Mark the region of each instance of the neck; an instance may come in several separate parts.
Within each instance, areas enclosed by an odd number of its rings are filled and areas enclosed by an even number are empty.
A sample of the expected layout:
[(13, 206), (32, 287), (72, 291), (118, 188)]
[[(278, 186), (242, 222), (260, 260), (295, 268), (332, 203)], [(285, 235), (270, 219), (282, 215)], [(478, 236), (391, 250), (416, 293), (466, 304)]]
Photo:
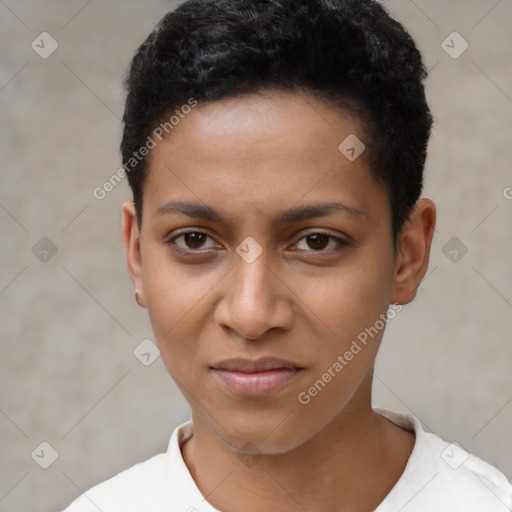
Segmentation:
[(325, 427), (306, 442), (292, 450), (282, 454), (260, 455), (249, 464), (244, 465), (236, 452), (217, 438), (197, 415), (193, 414), (194, 435), (182, 448), (184, 459), (198, 487), (209, 503), (219, 510), (252, 512), (275, 509), (280, 510), (317, 512), (329, 510), (367, 512), (375, 509), (382, 501), (401, 476), (414, 445), (414, 435), (402, 429), (373, 411), (371, 404), (371, 375), (368, 380), (344, 409)]

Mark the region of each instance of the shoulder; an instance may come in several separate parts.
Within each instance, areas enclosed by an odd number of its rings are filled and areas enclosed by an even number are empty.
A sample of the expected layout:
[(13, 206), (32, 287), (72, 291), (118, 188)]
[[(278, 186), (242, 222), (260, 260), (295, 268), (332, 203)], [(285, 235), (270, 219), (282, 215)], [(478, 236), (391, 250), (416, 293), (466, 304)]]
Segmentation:
[(136, 464), (84, 492), (67, 507), (63, 512), (97, 512), (101, 510), (107, 512), (139, 512), (143, 510), (158, 512), (167, 510), (170, 503), (177, 506), (182, 499), (186, 503), (192, 500), (200, 500), (199, 492), (194, 487), (193, 481), (181, 456), (180, 443), (185, 441), (193, 433), (193, 425), (190, 420), (174, 428), (169, 441), (167, 452), (156, 455), (142, 462)]
[(123, 471), (84, 492), (67, 507), (63, 512), (97, 512), (101, 510), (112, 512), (128, 512), (137, 510), (141, 495), (145, 496), (156, 491), (166, 473), (167, 458), (165, 452), (154, 456)]
[(465, 511), (512, 511), (512, 486), (504, 474), (495, 467), (467, 451), (457, 443), (448, 443), (433, 433), (425, 433), (425, 447), (424, 460), (429, 463), (431, 479), (431, 490), (426, 495), (436, 496), (439, 501), (457, 503), (459, 507), (466, 506)]
[(437, 435), (425, 431), (417, 417), (410, 415), (401, 415), (382, 410), (376, 411), (402, 427), (414, 431), (416, 436), (415, 446), (402, 476), (376, 512), (384, 512), (400, 510), (407, 512), (411, 511), (418, 512), (510, 512), (512, 508), (512, 486), (504, 474), (488, 463), (468, 452), (457, 443), (447, 442)]

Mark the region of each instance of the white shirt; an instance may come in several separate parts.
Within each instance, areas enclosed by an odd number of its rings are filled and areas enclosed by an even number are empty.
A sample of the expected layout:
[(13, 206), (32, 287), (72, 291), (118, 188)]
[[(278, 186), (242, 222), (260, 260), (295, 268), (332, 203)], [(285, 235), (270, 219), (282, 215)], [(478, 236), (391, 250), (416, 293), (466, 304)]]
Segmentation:
[[(403, 474), (384, 500), (374, 512), (512, 512), (512, 485), (500, 471), (477, 457), (470, 454), (455, 443), (448, 443), (436, 435), (424, 431), (416, 416), (399, 414), (376, 408), (374, 410), (401, 427), (414, 432), (416, 436), (415, 444)], [(87, 491), (62, 512), (172, 512), (219, 512), (206, 501), (197, 487), (183, 459), (180, 446), (193, 434), (193, 425), (191, 420), (176, 427), (171, 436), (167, 452), (152, 457), (127, 469)]]

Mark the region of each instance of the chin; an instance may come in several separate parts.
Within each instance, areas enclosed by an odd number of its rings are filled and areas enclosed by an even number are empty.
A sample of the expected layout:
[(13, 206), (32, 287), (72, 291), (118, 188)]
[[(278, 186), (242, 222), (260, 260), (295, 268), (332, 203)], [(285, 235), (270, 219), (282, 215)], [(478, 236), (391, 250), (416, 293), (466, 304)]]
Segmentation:
[(225, 415), (227, 419), (224, 423), (228, 425), (225, 429), (214, 424), (214, 432), (221, 441), (232, 449), (243, 454), (251, 455), (266, 454), (280, 454), (289, 452), (304, 442), (306, 438), (303, 421), (296, 419), (292, 413), (288, 416), (281, 414), (268, 414), (255, 418), (254, 415), (239, 414), (235, 416)]

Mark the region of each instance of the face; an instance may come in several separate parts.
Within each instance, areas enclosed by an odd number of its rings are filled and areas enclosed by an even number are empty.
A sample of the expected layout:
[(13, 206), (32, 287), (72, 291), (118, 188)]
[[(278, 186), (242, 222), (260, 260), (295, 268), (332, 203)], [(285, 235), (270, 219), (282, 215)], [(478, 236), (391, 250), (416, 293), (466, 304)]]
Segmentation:
[(281, 453), (300, 445), (345, 414), (349, 408), (369, 403), (369, 396), (361, 396), (362, 384), (368, 381), (383, 332), (382, 323), (395, 291), (398, 262), (393, 250), (389, 198), (385, 188), (371, 176), (366, 151), (352, 162), (337, 147), (352, 133), (365, 142), (363, 125), (348, 113), (300, 93), (269, 92), (198, 105), (172, 132), (151, 151), (144, 193), (140, 246), (132, 202), (125, 205), (125, 228), (130, 270), (143, 305), (147, 308), (164, 364), (189, 402), (194, 415), (227, 445), (237, 449), (249, 443), (264, 453)]

